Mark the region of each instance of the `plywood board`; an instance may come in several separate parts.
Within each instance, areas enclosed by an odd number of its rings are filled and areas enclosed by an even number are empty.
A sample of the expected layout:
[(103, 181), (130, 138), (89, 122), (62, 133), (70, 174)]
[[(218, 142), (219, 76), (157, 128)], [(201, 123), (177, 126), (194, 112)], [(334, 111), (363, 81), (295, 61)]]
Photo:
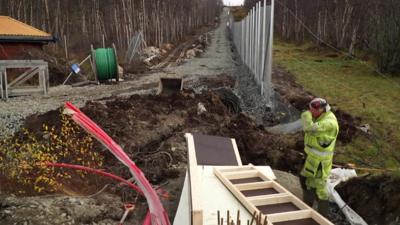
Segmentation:
[(241, 165), (241, 160), (236, 145), (234, 146), (231, 138), (220, 137), (200, 134), (193, 134), (195, 149), (196, 157), (198, 165), (206, 165), (225, 166), (223, 165), (230, 166), (228, 165), (236, 166)]

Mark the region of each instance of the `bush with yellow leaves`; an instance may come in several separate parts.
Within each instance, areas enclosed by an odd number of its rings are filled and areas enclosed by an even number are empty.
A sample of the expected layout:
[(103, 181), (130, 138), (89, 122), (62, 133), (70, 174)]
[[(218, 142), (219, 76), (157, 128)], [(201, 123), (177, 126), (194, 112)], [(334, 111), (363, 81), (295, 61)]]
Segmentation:
[[(11, 138), (0, 141), (0, 172), (8, 179), (24, 185), (33, 187), (36, 192), (54, 192), (60, 189), (62, 183), (71, 179), (71, 171), (52, 168), (47, 166), (46, 163), (51, 162), (57, 162), (81, 165), (94, 168), (98, 168), (102, 166), (103, 162), (103, 157), (93, 149), (94, 143), (92, 137), (86, 133), (67, 116), (61, 113), (61, 129), (57, 130), (53, 127), (43, 124), (43, 136), (39, 139), (27, 130), (23, 129), (19, 134)], [(87, 174), (83, 172), (78, 173), (83, 177)]]

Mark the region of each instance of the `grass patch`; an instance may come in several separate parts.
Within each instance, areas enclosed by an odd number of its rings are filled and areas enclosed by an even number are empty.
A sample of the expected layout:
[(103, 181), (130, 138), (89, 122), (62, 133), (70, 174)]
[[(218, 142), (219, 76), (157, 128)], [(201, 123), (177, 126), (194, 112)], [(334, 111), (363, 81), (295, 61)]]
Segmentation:
[(349, 59), (344, 55), (325, 49), (317, 49), (310, 45), (297, 45), (276, 41), (274, 48), (274, 59), (276, 63), (294, 74), (298, 83), (316, 95), (326, 98), (332, 105), (348, 112), (354, 116), (362, 117), (362, 122), (371, 126), (372, 135), (361, 135), (348, 145), (337, 145), (335, 161), (341, 163), (354, 163), (359, 166), (392, 169), (400, 169), (400, 76), (385, 75), (387, 79), (376, 72), (372, 63), (358, 60)]

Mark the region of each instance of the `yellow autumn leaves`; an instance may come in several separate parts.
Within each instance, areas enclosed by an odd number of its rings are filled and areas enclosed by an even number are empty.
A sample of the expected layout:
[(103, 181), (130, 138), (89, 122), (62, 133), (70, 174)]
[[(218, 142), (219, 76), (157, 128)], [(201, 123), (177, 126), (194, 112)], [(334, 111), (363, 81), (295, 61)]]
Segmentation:
[[(37, 137), (26, 129), (24, 129), (13, 137), (4, 140), (0, 140), (0, 173), (9, 179), (24, 185), (31, 187), (38, 192), (55, 192), (61, 187), (63, 183), (68, 182), (76, 172), (68, 170), (51, 168), (46, 165), (47, 162), (58, 162), (81, 165), (99, 169), (103, 164), (103, 158), (99, 153), (94, 150), (94, 143), (92, 138), (82, 129), (78, 126), (66, 115), (61, 113), (61, 124), (58, 128), (54, 126), (43, 125), (41, 137)], [(86, 175), (84, 172), (77, 173), (82, 177)]]

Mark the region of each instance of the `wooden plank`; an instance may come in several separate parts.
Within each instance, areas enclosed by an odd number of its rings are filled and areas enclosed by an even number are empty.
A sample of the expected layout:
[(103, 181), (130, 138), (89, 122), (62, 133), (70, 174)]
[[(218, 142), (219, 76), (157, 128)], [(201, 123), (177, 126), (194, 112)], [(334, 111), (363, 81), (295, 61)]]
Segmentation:
[(277, 194), (266, 195), (251, 197), (247, 197), (247, 200), (256, 206), (265, 205), (277, 204), (291, 202), (292, 198), (292, 196), (288, 193), (281, 193)]
[(46, 91), (46, 96), (48, 93), (50, 88), (49, 71), (48, 66), (46, 66), (45, 69), (45, 83), (46, 87), (45, 85)]
[(43, 60), (0, 60), (0, 66), (6, 65), (5, 66), (9, 65), (24, 64), (35, 64), (37, 65), (46, 64), (48, 63)]
[(23, 68), (28, 68), (40, 66), (48, 66), (48, 63), (44, 61), (40, 60), (0, 60), (0, 66), (1, 66), (8, 69)]
[(234, 141), (236, 140), (232, 138), (231, 141), (232, 141), (232, 145), (234, 149), (235, 153), (238, 163), (239, 166), (242, 166), (242, 162), (241, 159), (237, 145), (236, 141)]
[(219, 171), (223, 173), (227, 172), (244, 171), (250, 170), (254, 170), (254, 167), (251, 165), (246, 165), (248, 166), (243, 166), (239, 167), (235, 166), (231, 167), (233, 166), (221, 166), (215, 167), (213, 168), (218, 168)]
[(249, 190), (253, 190), (263, 188), (269, 188), (273, 187), (273, 181), (264, 181), (260, 182), (248, 183), (240, 184), (236, 184), (235, 187), (240, 191)]
[(0, 67), (0, 93), (1, 99), (4, 99), (3, 86), (3, 73)]
[(43, 67), (39, 73), (39, 88), (43, 89), (42, 90), (44, 95), (47, 95), (47, 90), (45, 82), (46, 82), (46, 78), (44, 69), (43, 70)]
[(10, 88), (11, 87), (14, 86), (18, 86), (18, 85), (23, 82), (20, 82), (20, 81), (27, 76), (31, 76), (29, 75), (39, 68), (35, 67), (34, 67), (32, 68), (31, 68), (20, 75), (18, 75), (18, 77), (16, 79), (9, 83)]
[(4, 85), (3, 83), (4, 89), (4, 95), (6, 100), (7, 100), (9, 96), (8, 93), (8, 88), (7, 73), (6, 68), (3, 68), (3, 79)]
[(41, 94), (43, 93), (43, 89), (35, 88), (25, 88), (21, 89), (10, 89), (8, 93), (8, 95), (13, 97), (22, 96), (30, 95), (35, 94)]
[(38, 75), (39, 81), (39, 88), (41, 83), (40, 80), (40, 68), (38, 67), (30, 73), (26, 75), (16, 84), (13, 86), (18, 86), (24, 83), (36, 75)]
[(197, 166), (198, 168), (197, 162), (194, 143), (193, 135), (188, 133), (185, 135), (188, 145), (188, 156), (189, 168), (188, 166), (189, 174), (189, 178), (191, 202), (192, 225), (202, 225), (203, 223), (203, 214), (201, 198), (201, 191), (199, 188), (201, 187), (199, 178), (200, 178), (197, 172)]
[(268, 214), (268, 221), (269, 219), (272, 223), (277, 222), (288, 221), (301, 219), (312, 218), (312, 211), (311, 209), (307, 209), (305, 210), (301, 210), (289, 212), (280, 213), (272, 214)]
[(266, 195), (259, 196), (253, 197), (248, 197), (247, 200), (251, 203), (256, 206), (264, 205), (279, 204), (284, 203), (291, 202), (292, 198), (291, 199), (292, 196), (288, 193), (278, 193), (280, 194)]
[(254, 177), (259, 177), (259, 172), (256, 170), (244, 170), (246, 171), (231, 172), (227, 172), (223, 173), (224, 177), (225, 177), (230, 180), (235, 179), (249, 178)]

